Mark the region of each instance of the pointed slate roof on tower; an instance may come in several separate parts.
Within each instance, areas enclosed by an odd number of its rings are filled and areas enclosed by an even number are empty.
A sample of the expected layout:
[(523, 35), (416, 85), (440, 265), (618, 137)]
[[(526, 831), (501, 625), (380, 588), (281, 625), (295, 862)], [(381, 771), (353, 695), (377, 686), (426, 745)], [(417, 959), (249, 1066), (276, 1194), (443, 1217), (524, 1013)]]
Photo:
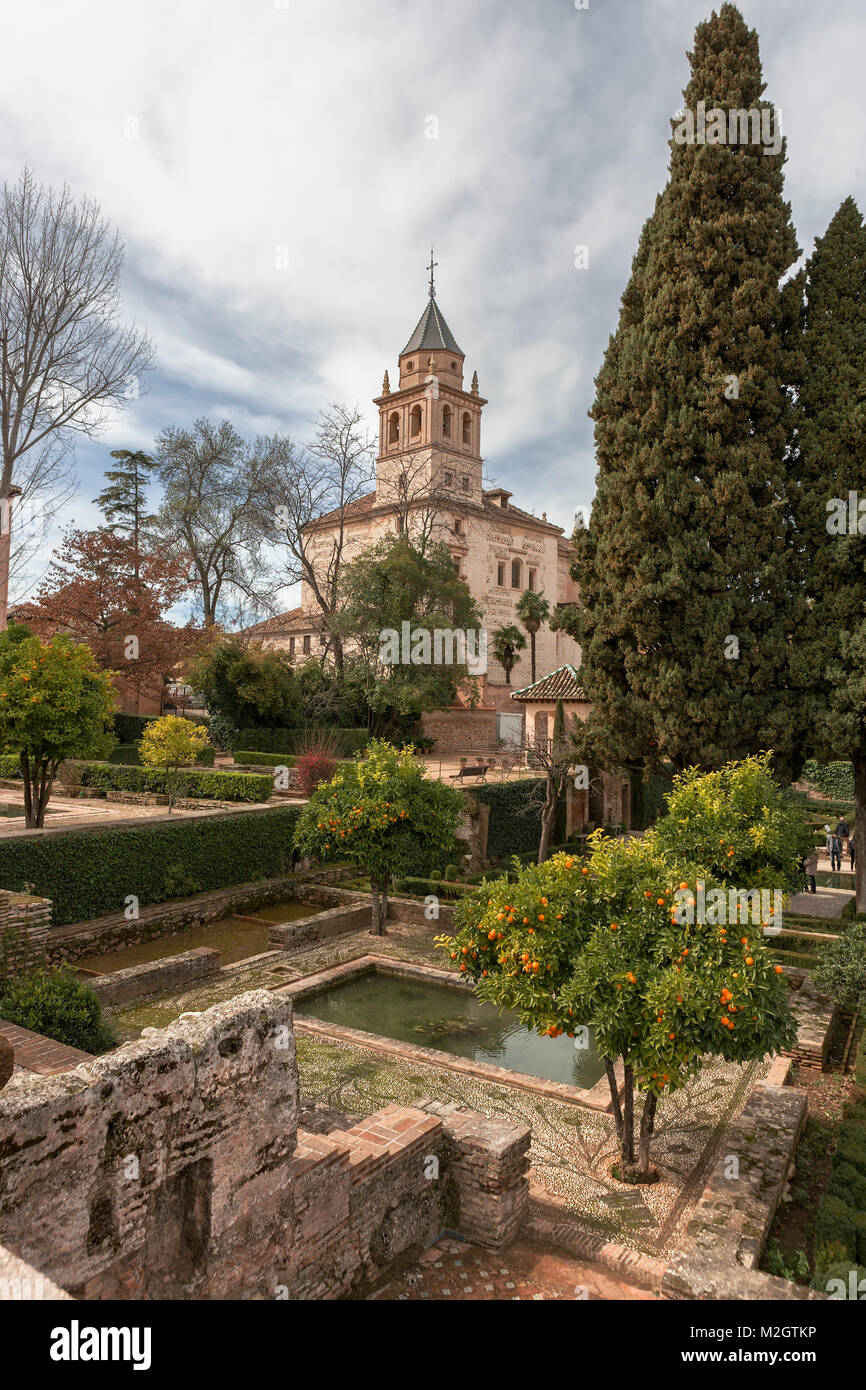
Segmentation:
[(428, 349), (442, 349), (464, 356), (438, 307), (435, 298), (431, 295), (414, 331), (407, 344), (400, 355), (419, 352)]

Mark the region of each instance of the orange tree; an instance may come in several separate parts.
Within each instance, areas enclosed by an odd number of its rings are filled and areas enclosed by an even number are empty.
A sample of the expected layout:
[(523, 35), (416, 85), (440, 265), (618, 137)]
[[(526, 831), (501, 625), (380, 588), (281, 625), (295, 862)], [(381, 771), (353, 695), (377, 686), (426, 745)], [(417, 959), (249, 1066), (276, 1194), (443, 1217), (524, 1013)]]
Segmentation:
[(399, 749), (384, 741), (373, 740), (353, 762), (341, 764), (331, 781), (318, 784), (300, 817), (294, 842), (300, 850), (323, 861), (353, 861), (369, 874), (372, 892), (374, 934), (384, 935), (389, 889), (394, 878), (454, 857), (459, 850), (454, 834), (464, 803), (462, 794), (437, 779), (427, 778), (425, 766), (409, 748)]
[(693, 767), (676, 777), (667, 801), (667, 813), (654, 827), (655, 840), (662, 853), (671, 858), (694, 862), (727, 885), (738, 885), (743, 889), (795, 891), (804, 883), (801, 861), (810, 851), (815, 838), (805, 826), (801, 808), (788, 799), (772, 776), (770, 752), (726, 764), (710, 774)]
[[(545, 863), (522, 870), (516, 883), (501, 879), (481, 886), (457, 905), (456, 934), (438, 939), (459, 971), (474, 984), (478, 997), (517, 1012), (525, 1026), (550, 1037), (575, 1034), (579, 1025), (591, 1025), (607, 1072), (620, 1155), (614, 1174), (625, 1181), (651, 1181), (650, 1150), (658, 1099), (683, 1087), (696, 1075), (707, 1055), (741, 1063), (791, 1045), (796, 1034), (780, 966), (774, 964), (759, 927), (711, 926), (689, 918), (699, 878), (709, 887), (715, 882), (698, 866), (675, 866), (661, 852), (652, 831), (639, 840), (619, 841), (592, 836), (592, 852), (586, 863), (561, 852)], [(638, 1139), (635, 1135), (635, 1090), (645, 1094)]]
[(24, 785), (25, 822), (28, 828), (42, 828), (57, 769), (62, 760), (97, 755), (114, 741), (103, 732), (113, 713), (116, 698), (109, 672), (99, 670), (90, 648), (56, 634), (47, 645), (20, 628), (7, 630), (0, 638), (0, 749), (18, 754)]

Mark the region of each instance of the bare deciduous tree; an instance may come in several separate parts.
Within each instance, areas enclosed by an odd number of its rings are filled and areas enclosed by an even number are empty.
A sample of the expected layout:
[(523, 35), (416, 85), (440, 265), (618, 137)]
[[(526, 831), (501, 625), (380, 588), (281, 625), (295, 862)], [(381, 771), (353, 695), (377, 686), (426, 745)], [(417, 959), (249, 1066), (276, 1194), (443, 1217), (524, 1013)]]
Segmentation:
[(339, 610), (342, 571), (347, 558), (349, 509), (372, 488), (374, 442), (364, 428), (359, 410), (333, 403), (321, 416), (312, 442), (300, 450), (287, 437), (274, 437), (265, 441), (270, 473), (263, 501), (262, 525), (282, 556), (282, 585), (304, 581), (316, 605), (327, 652), (331, 650), (338, 675), (344, 670), (343, 641), (332, 620)]
[[(93, 200), (76, 201), (67, 185), (58, 192), (37, 183), (26, 168), (16, 183), (3, 185), (0, 201), (0, 500), (5, 500), (14, 486), (24, 487), (19, 462), (25, 454), (42, 449), (43, 473), (56, 455), (49, 446), (54, 438), (69, 432), (91, 436), (100, 428), (107, 407), (120, 407), (138, 394), (140, 377), (151, 365), (153, 348), (145, 335), (121, 321), (119, 283), (124, 249)], [(5, 610), (9, 546), (8, 525), (0, 541), (0, 602)]]
[(155, 450), (158, 474), (164, 490), (156, 529), (167, 546), (190, 559), (192, 585), (196, 588), (204, 627), (213, 627), (226, 607), (233, 616), (245, 611), (259, 611), (269, 603), (270, 574), (262, 546), (261, 501), (266, 492), (271, 468), (271, 440), (259, 439), (251, 448), (226, 419), (218, 424), (199, 418), (191, 428), (167, 428), (156, 438)]

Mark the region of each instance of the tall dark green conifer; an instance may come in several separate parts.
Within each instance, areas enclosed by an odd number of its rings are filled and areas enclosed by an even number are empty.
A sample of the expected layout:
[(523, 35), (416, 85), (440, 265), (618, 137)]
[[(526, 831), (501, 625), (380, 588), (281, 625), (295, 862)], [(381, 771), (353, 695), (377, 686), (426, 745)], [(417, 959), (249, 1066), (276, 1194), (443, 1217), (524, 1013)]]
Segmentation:
[[(146, 489), (149, 478), (155, 467), (155, 461), (144, 451), (113, 450), (110, 456), (118, 461), (118, 467), (106, 471), (104, 475), (111, 486), (104, 489), (95, 500), (97, 505), (106, 517), (110, 529), (125, 535), (133, 542), (135, 556), (140, 557), (144, 544), (146, 531), (156, 520), (156, 516), (146, 513)], [(136, 578), (138, 578), (138, 564), (136, 560)]]
[[(641, 235), (618, 325), (599, 374), (594, 409), (598, 475), (590, 528), (577, 534), (573, 574), (582, 589), (575, 633), (584, 645), (588, 693), (595, 705), (587, 729), (587, 753), (603, 764), (713, 766), (760, 749), (773, 748), (783, 768), (796, 756), (789, 665), (797, 596), (788, 486), (792, 389), (796, 389), (799, 362), (793, 343), (799, 308), (799, 283), (779, 286), (800, 254), (783, 188), (784, 143), (776, 154), (764, 142), (681, 143), (671, 138), (670, 179)], [(769, 136), (774, 112), (765, 99), (757, 39), (734, 5), (726, 4), (697, 28), (684, 104), (700, 128), (699, 103), (725, 111), (762, 113)], [(672, 135), (682, 130), (682, 119), (673, 119)]]
[(799, 484), (794, 511), (805, 559), (805, 583), (810, 602), (809, 616), (797, 635), (794, 650), (801, 664), (801, 678), (808, 686), (806, 725), (810, 750), (819, 761), (852, 760), (854, 771), (857, 848), (857, 910), (866, 912), (866, 883), (862, 866), (866, 849), (866, 229), (854, 200), (848, 197), (837, 211), (807, 264), (804, 336), (805, 376), (799, 403)]

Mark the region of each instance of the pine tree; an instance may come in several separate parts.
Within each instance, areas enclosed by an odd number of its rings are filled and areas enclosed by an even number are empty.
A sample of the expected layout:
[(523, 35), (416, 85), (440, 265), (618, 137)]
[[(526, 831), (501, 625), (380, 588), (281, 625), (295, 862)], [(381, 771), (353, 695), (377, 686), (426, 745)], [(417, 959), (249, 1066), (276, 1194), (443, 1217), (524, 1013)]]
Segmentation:
[[(773, 748), (781, 768), (796, 756), (789, 664), (798, 601), (788, 488), (792, 403), (799, 365), (796, 347), (799, 283), (780, 284), (800, 254), (783, 190), (784, 141), (776, 154), (763, 142), (686, 143), (681, 118), (673, 118), (669, 180), (642, 232), (616, 334), (609, 342), (592, 411), (599, 472), (590, 528), (576, 532), (573, 574), (581, 588), (577, 618), (563, 617), (585, 648), (585, 683), (595, 708), (586, 729), (586, 752), (602, 764), (716, 766), (759, 749)], [(767, 112), (757, 37), (730, 3), (697, 28), (684, 109)]]
[(866, 499), (856, 497), (858, 486), (863, 492), (866, 451), (866, 228), (853, 198), (844, 200), (806, 266), (806, 301), (803, 339), (806, 370), (799, 402), (799, 483), (795, 511), (799, 540), (804, 551), (809, 613), (794, 642), (803, 681), (808, 683), (806, 719), (810, 752), (820, 761), (851, 760), (854, 768), (857, 893), (857, 911), (866, 911), (863, 859), (866, 852)]
[[(135, 555), (141, 555), (147, 529), (156, 521), (156, 516), (146, 512), (146, 488), (149, 474), (155, 469), (155, 461), (144, 451), (114, 450), (110, 456), (118, 461), (118, 467), (105, 472), (104, 476), (110, 483), (95, 500), (111, 529), (124, 535), (132, 541)], [(138, 562), (134, 576), (138, 579)]]

